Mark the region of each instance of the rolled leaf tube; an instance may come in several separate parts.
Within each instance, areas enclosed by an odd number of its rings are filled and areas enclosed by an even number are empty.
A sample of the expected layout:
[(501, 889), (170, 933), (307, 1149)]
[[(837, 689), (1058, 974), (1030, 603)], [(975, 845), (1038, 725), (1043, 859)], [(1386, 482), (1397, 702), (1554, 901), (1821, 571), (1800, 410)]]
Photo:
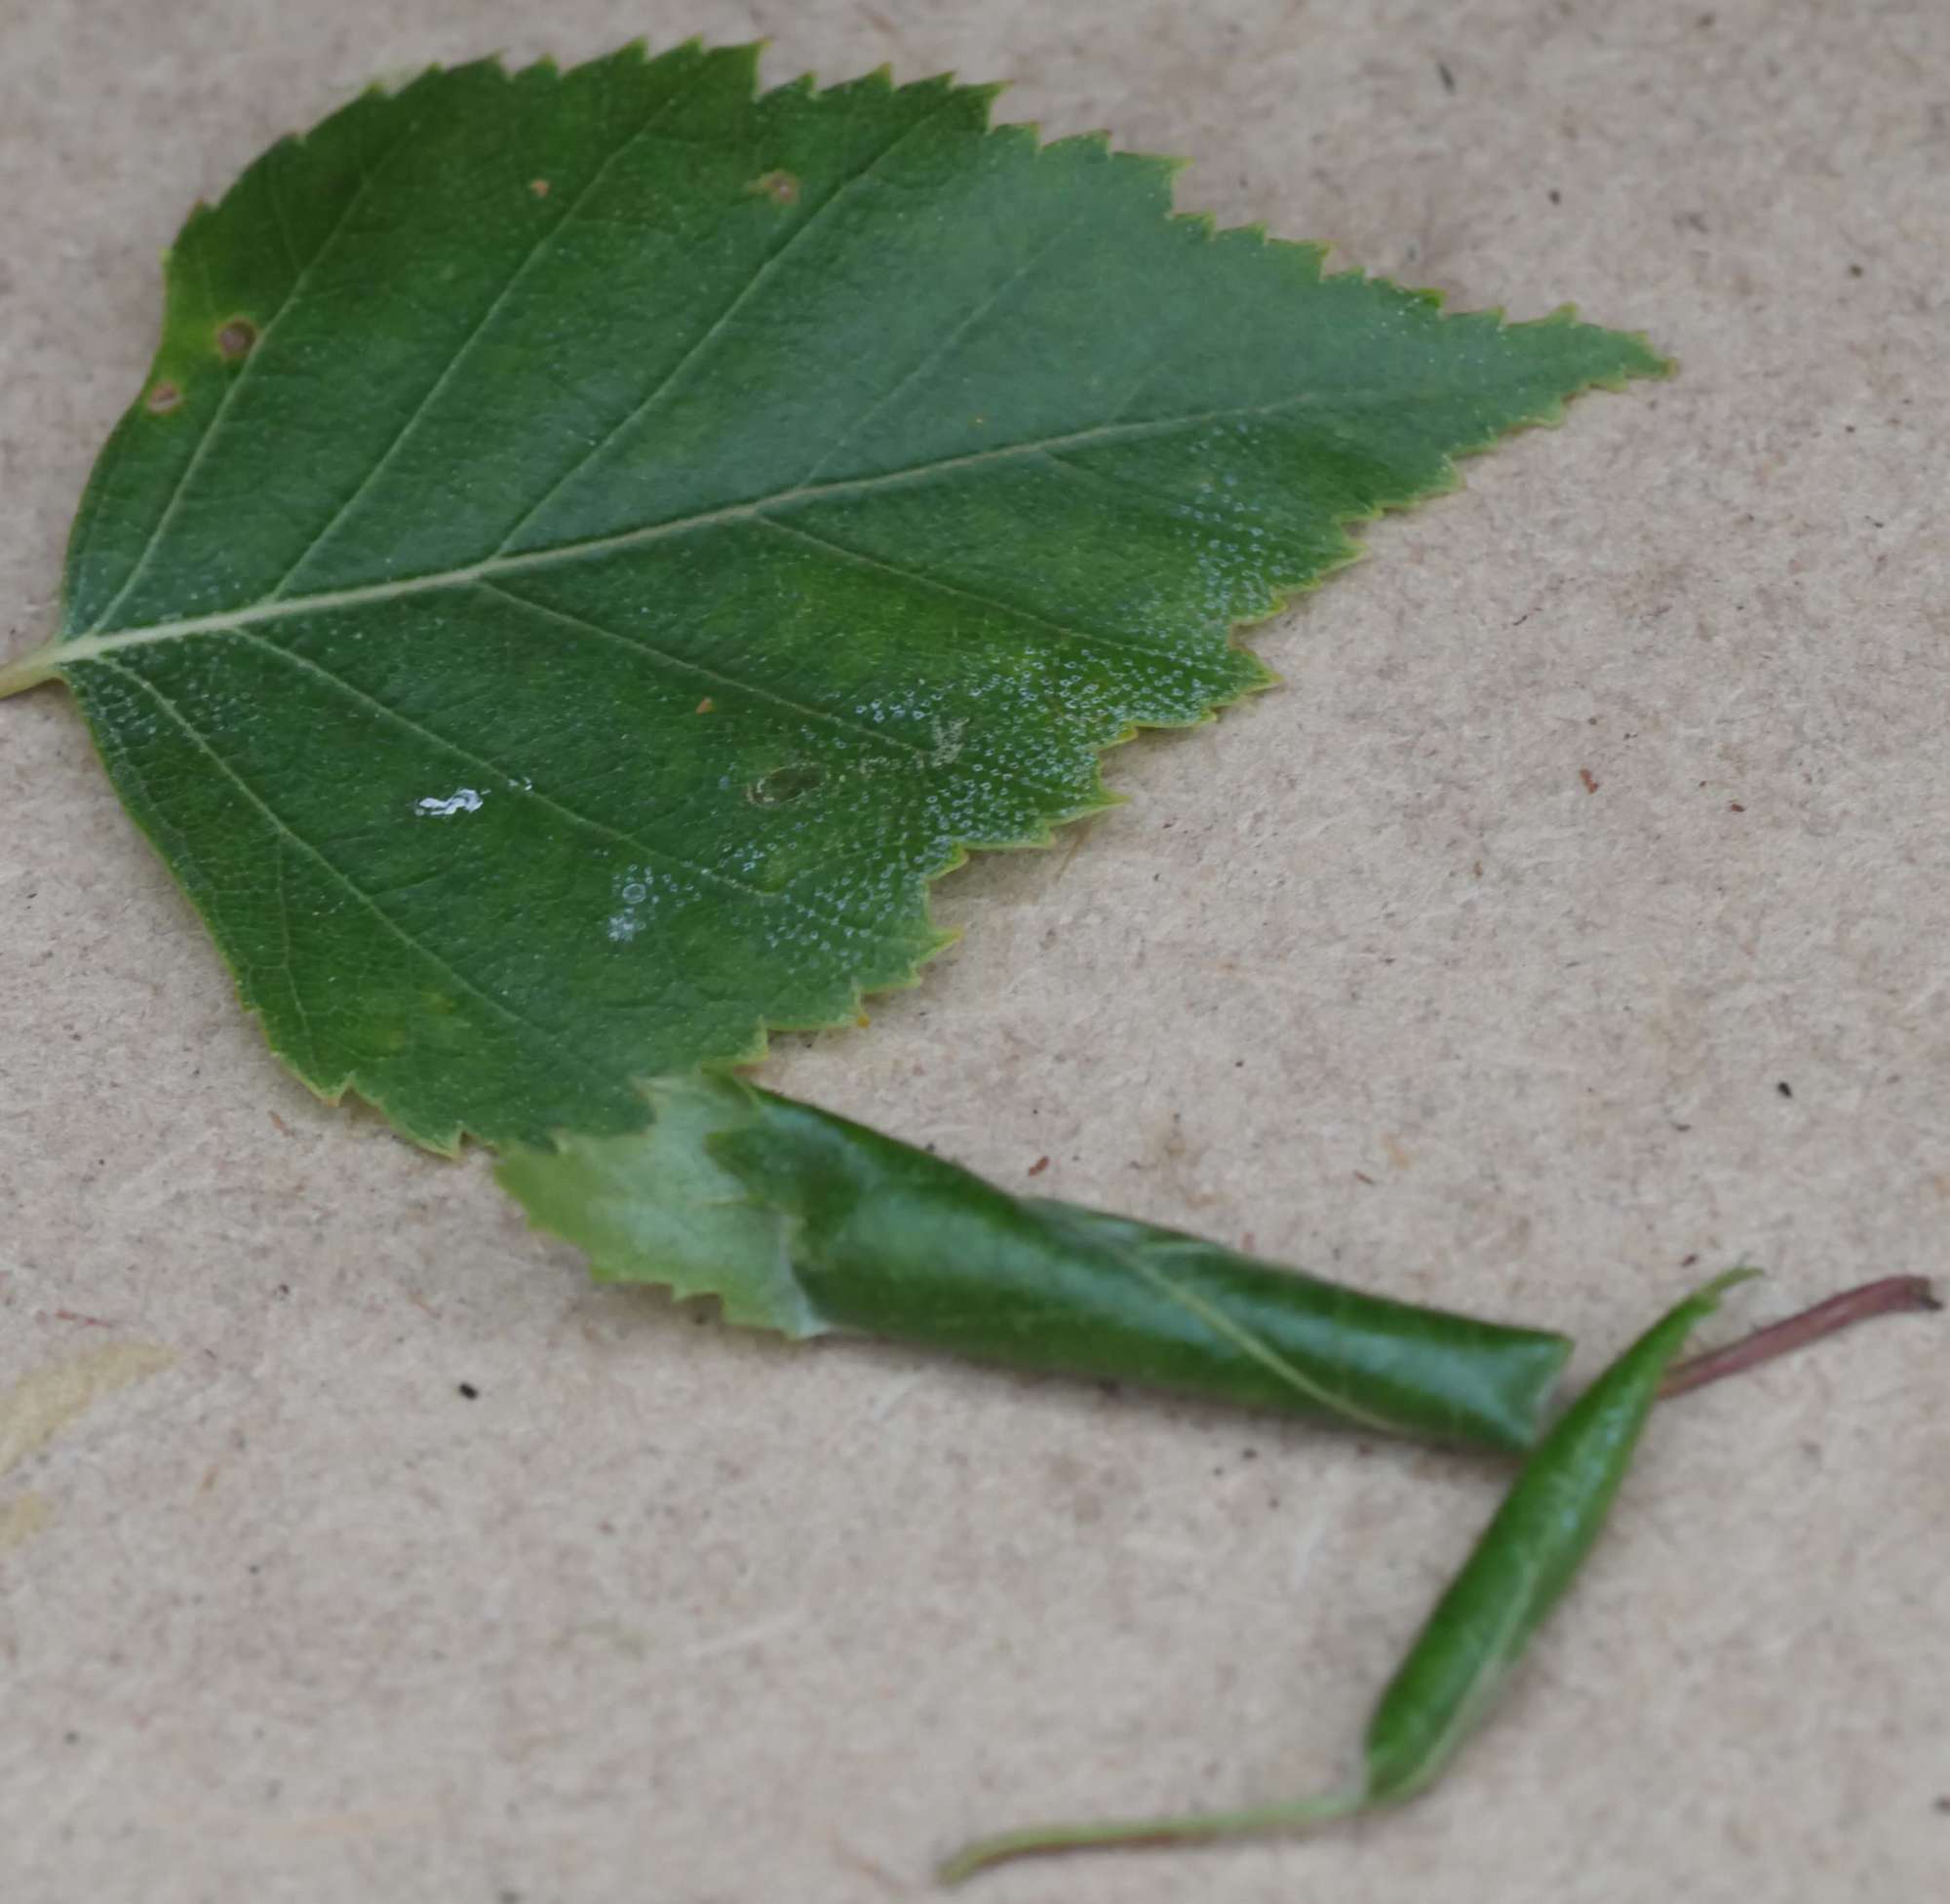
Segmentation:
[(1022, 1369), (1112, 1379), (1340, 1420), (1367, 1429), (1507, 1451), (1529, 1448), (1571, 1345), (1565, 1338), (1374, 1297), (1156, 1226), (1051, 1200), (1017, 1198), (954, 1164), (833, 1114), (724, 1077), (691, 1074), (648, 1086), (657, 1116), (648, 1131), (610, 1138), (565, 1137), (555, 1152), (516, 1152), (499, 1175), (537, 1224), (584, 1246), (600, 1280), (666, 1282), (681, 1295), (718, 1294), (729, 1319), (803, 1336), (834, 1330), (869, 1334)]
[(1495, 1516), (1438, 1603), (1374, 1709), (1365, 1736), (1363, 1778), (1351, 1791), (1233, 1811), (1026, 1828), (971, 1844), (941, 1866), (943, 1882), (956, 1883), (1003, 1859), (1090, 1846), (1202, 1842), (1303, 1829), (1349, 1813), (1408, 1800), (1427, 1786), (1488, 1714), (1505, 1678), (1573, 1579), (1603, 1528), (1665, 1373), (1696, 1324), (1715, 1308), (1724, 1290), (1757, 1272), (1740, 1267), (1718, 1277), (1664, 1314), (1581, 1394), (1528, 1459)]

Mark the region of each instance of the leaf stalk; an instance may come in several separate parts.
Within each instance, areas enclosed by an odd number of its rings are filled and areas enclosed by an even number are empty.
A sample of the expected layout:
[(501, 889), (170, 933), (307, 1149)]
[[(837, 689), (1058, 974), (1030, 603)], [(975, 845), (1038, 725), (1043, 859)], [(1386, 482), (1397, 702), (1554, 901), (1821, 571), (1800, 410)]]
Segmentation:
[(1114, 1820), (1086, 1824), (1031, 1826), (969, 1842), (937, 1867), (937, 1881), (950, 1887), (960, 1884), (984, 1870), (1012, 1859), (1091, 1848), (1137, 1847), (1246, 1838), (1302, 1831), (1353, 1814), (1364, 1807), (1366, 1793), (1358, 1790), (1226, 1812)]
[(1695, 1356), (1670, 1372), (1659, 1388), (1663, 1400), (1763, 1365), (1861, 1321), (1883, 1315), (1939, 1309), (1944, 1305), (1928, 1279), (1917, 1275), (1896, 1275), (1876, 1280), (1834, 1296), (1803, 1311), (1756, 1331), (1735, 1342)]
[(58, 669), (54, 659), (57, 644), (52, 640), (5, 664), (0, 664), (0, 700), (25, 691), (55, 677)]

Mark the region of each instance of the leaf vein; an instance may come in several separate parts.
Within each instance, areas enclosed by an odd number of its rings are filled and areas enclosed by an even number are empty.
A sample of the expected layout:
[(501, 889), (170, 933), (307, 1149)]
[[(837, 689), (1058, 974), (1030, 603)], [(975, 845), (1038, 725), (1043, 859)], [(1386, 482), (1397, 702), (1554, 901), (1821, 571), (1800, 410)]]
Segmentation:
[[(687, 859), (587, 815), (535, 789), (526, 788), (525, 797), (577, 825), (644, 854), (645, 858), (669, 865), (760, 905), (784, 905), (817, 924), (830, 927), (839, 924), (790, 894), (765, 892), (719, 871)], [(241, 638), (316, 678), (410, 733), (505, 784), (516, 779), (507, 766), (445, 737), (415, 718), (403, 714), (317, 661), (250, 631), (237, 631)]]
[(680, 670), (714, 685), (767, 702), (797, 716), (823, 723), (876, 744), (891, 745), (922, 760), (932, 758), (932, 751), (899, 735), (880, 731), (813, 704), (800, 702), (791, 697), (674, 653), (654, 643), (548, 603), (541, 602), (488, 579), (479, 577), (471, 586), (492, 593), (531, 612), (553, 618), (621, 645), (638, 654)]
[(319, 548), (328, 541), (391, 464), (397, 453), (448, 388), (467, 357), (530, 272), (581, 214), (589, 200), (613, 171), (664, 116), (678, 107), (690, 93), (681, 87), (662, 99), (648, 117), (611, 150), (558, 219), (539, 232), (507, 280), (362, 480), (292, 563), (266, 599), (279, 600)]
[[(1070, 434), (1013, 444), (865, 477), (845, 479), (802, 488), (789, 488), (607, 535), (487, 558), (476, 563), (271, 602), (260, 599), (238, 608), (105, 632), (97, 629), (58, 643), (62, 665), (145, 642), (235, 629), (262, 621), (391, 600), (602, 556), (724, 524), (754, 520), (778, 521), (767, 512), (833, 498), (895, 491), (956, 473), (1046, 454), (1051, 449), (1154, 438), (1211, 421), (1268, 414), (1314, 401), (1309, 393), (1289, 399), (1131, 423), (1100, 425)], [(1172, 660), (1168, 652), (1124, 641), (1123, 647)]]
[(953, 103), (952, 97), (890, 140), (858, 172), (843, 179), (816, 209), (797, 225), (786, 239), (763, 258), (757, 269), (714, 320), (643, 400), (576, 459), (532, 507), (510, 529), (493, 552), (495, 557), (504, 556), (526, 527), (547, 509), (556, 496), (607, 450), (617, 438), (650, 412), (695, 360), (719, 336), (737, 312), (807, 233), (811, 231), (908, 138), (931, 124)]
[(1257, 1334), (1147, 1262), (1141, 1248), (1125, 1248), (1116, 1252), (1159, 1292), (1190, 1312), (1298, 1391), (1336, 1414), (1384, 1432), (1392, 1426), (1384, 1418), (1371, 1414), (1344, 1396), (1310, 1379)]
[(806, 471), (796, 486), (805, 487), (878, 415), (916, 381), (943, 363), (979, 324), (990, 316), (1010, 292), (1018, 288), (1082, 221), (1082, 213), (1062, 223), (1017, 269), (1010, 273), (930, 351), (854, 421)]
[(139, 557), (119, 588), (88, 632), (98, 634), (138, 581), (163, 541), (192, 483), (217, 437), (238, 396), (266, 356), (265, 348), (278, 325), (300, 301), (305, 286), (345, 230), (356, 209), (395, 156), (409, 144), (415, 126), (410, 121), (370, 174), (362, 165), (360, 187), (351, 195), (311, 260), (295, 278), (259, 333), (254, 346), (237, 369), (212, 412)]
[(797, 525), (784, 523), (762, 512), (752, 519), (760, 525), (817, 547), (827, 555), (986, 608), (1070, 639), (1121, 651), (1144, 654), (1182, 670), (1184, 659), (1168, 651), (1096, 631), (1058, 622), (998, 598), (931, 576), (926, 572), (859, 552)]
[(566, 1059), (607, 1093), (614, 1089), (613, 1080), (567, 1047), (557, 1033), (539, 1026), (475, 982), (398, 921), (372, 896), (332, 859), (295, 831), (210, 742), (170, 697), (138, 674), (115, 662), (101, 659), (97, 662), (147, 693), (189, 740), (270, 824), (278, 840), (287, 841), (325, 870), (330, 876), (406, 947), (491, 1011), (544, 1043), (553, 1059)]

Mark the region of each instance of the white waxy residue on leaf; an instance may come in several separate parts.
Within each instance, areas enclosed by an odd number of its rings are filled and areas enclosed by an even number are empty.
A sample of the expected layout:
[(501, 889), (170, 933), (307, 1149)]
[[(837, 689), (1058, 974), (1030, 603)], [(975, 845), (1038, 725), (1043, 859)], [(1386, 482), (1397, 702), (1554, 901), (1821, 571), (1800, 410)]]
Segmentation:
[(461, 788), (448, 797), (443, 797), (435, 796), (421, 798), (416, 804), (415, 813), (427, 817), (451, 817), (459, 813), (479, 811), (483, 803), (484, 797), (477, 789)]

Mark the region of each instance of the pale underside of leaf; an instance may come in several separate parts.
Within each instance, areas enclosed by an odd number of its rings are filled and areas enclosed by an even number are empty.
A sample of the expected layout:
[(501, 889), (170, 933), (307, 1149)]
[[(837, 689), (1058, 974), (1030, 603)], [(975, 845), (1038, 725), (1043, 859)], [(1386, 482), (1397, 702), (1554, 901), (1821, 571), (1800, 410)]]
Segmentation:
[(565, 1135), (554, 1149), (513, 1146), (498, 1161), (496, 1175), (536, 1227), (572, 1241), (586, 1252), (597, 1282), (657, 1284), (680, 1300), (717, 1298), (725, 1321), (803, 1340), (830, 1330), (794, 1273), (788, 1249), (790, 1218), (753, 1198), (745, 1183), (713, 1159), (707, 1140), (750, 1119), (749, 1090), (732, 1079), (695, 1074), (652, 1081), (644, 1090), (654, 1114), (645, 1129), (607, 1136)]
[(925, 887), (972, 848), (1029, 845), (1106, 802), (1098, 757), (1140, 727), (1193, 723), (1270, 679), (1233, 637), (1351, 555), (1345, 525), (1454, 485), (1452, 458), (1557, 412), (1567, 395), (1663, 368), (1644, 343), (1559, 318), (1520, 327), (1321, 266), (1318, 252), (1169, 215), (1169, 165), (987, 123), (990, 92), (942, 81), (754, 91), (754, 52), (682, 47), (650, 60), (637, 49), (568, 71), (464, 66), (359, 99), (300, 140), (283, 140), (185, 226), (171, 257), (163, 340), (146, 385), (100, 457), (71, 537), (59, 635), (0, 676), (0, 694), (57, 674), (76, 691), (116, 785), (212, 929), (275, 1049), (326, 1096), (353, 1088), (425, 1144), (628, 1128), (644, 1116), (632, 1078), (759, 1054), (766, 1030), (842, 1023), (939, 948)]

